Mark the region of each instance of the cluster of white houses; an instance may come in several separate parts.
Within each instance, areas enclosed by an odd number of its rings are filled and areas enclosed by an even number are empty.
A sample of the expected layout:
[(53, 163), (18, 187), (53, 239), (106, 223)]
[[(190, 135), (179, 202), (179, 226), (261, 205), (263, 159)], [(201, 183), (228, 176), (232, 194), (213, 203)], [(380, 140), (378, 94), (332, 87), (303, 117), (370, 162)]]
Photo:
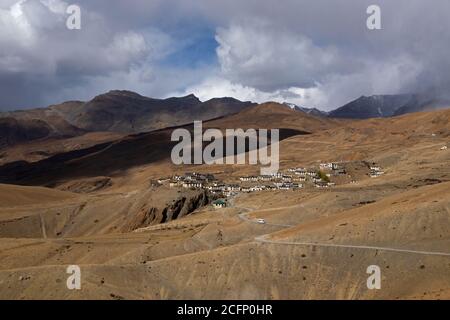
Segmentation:
[(204, 189), (209, 191), (213, 194), (220, 194), (228, 197), (239, 192), (248, 193), (269, 190), (297, 190), (305, 187), (303, 182), (310, 181), (318, 188), (327, 188), (335, 184), (321, 178), (318, 171), (312, 169), (308, 170), (304, 168), (293, 168), (284, 173), (282, 172), (273, 175), (241, 176), (239, 179), (240, 183), (225, 183), (216, 179), (213, 174), (186, 173), (183, 175), (176, 175), (171, 178), (163, 179), (159, 179), (158, 183), (163, 184), (168, 182), (170, 187), (175, 187), (193, 189)]
[(287, 182), (292, 182), (294, 181), (299, 182), (306, 181), (306, 177), (294, 176), (288, 174), (278, 173), (277, 174), (271, 175), (248, 176), (243, 176), (238, 179), (242, 182), (280, 182), (278, 181)]
[[(336, 184), (329, 178), (347, 174), (344, 163), (321, 163), (319, 169), (309, 168), (291, 168), (283, 172), (272, 175), (244, 176), (239, 177), (239, 183), (227, 183), (217, 180), (212, 174), (190, 173), (186, 173), (183, 175), (176, 175), (171, 178), (159, 179), (157, 183), (162, 184), (168, 183), (170, 187), (175, 187), (191, 189), (204, 189), (209, 191), (213, 194), (222, 195), (228, 197), (236, 194), (239, 192), (247, 193), (268, 190), (295, 190), (303, 188), (307, 184), (319, 188), (328, 188)], [(377, 177), (384, 174), (380, 167), (373, 164), (370, 168), (370, 177)]]
[(370, 171), (369, 175), (371, 178), (375, 178), (380, 176), (384, 174), (384, 171), (382, 171), (381, 167), (375, 165), (371, 165), (373, 166), (370, 166)]
[[(336, 184), (330, 180), (338, 176), (347, 175), (346, 167), (345, 163), (320, 163), (319, 169), (311, 168), (291, 168), (273, 175), (241, 176), (238, 183), (227, 183), (217, 180), (213, 174), (188, 173), (158, 180), (151, 184), (160, 185), (167, 184), (172, 187), (191, 189), (202, 189), (207, 190), (211, 193), (223, 198), (214, 201), (212, 205), (216, 208), (222, 208), (227, 206), (227, 201), (225, 198), (233, 196), (239, 193), (248, 193), (269, 190), (297, 190), (303, 188), (308, 185), (318, 188), (329, 188)], [(378, 177), (384, 174), (384, 171), (374, 163), (370, 165), (365, 163), (369, 170), (369, 177)], [(357, 183), (354, 179), (349, 183)]]
[(329, 176), (333, 175), (335, 176), (348, 174), (347, 173), (345, 169), (343, 163), (321, 163), (320, 165), (320, 169), (323, 170), (332, 172), (327, 174)]
[(204, 189), (209, 191), (213, 194), (220, 194), (228, 197), (239, 192), (243, 192), (247, 193), (268, 190), (283, 190), (298, 189), (303, 187), (303, 185), (298, 183), (293, 182), (293, 179), (286, 176), (279, 178), (275, 178), (275, 176), (265, 176), (262, 181), (257, 177), (241, 177), (241, 182), (253, 182), (264, 181), (268, 182), (273, 181), (273, 185), (265, 184), (258, 184), (246, 186), (245, 185), (225, 183), (217, 180), (212, 174), (187, 173), (182, 176), (177, 175), (169, 179), (159, 179), (158, 182), (162, 184), (168, 182), (170, 187), (179, 187), (193, 189)]
[(195, 173), (187, 173), (183, 176), (176, 175), (171, 178), (169, 184), (170, 187), (174, 187), (193, 188), (197, 189), (202, 188), (208, 184), (209, 184), (214, 182), (218, 180), (211, 174), (202, 174), (193, 172)]

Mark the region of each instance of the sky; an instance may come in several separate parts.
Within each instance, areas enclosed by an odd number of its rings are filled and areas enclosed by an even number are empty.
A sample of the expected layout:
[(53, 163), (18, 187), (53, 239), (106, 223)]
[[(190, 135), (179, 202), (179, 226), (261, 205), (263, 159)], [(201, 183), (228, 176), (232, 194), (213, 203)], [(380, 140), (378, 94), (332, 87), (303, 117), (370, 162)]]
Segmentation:
[[(446, 0), (326, 0), (77, 0), (0, 0), (0, 111), (41, 107), (69, 100), (89, 100), (101, 93), (118, 89), (135, 91), (143, 95), (158, 98), (194, 94), (202, 100), (218, 97), (231, 96), (241, 100), (260, 102), (271, 101), (295, 103), (302, 106), (331, 110), (363, 95), (432, 92), (437, 95), (447, 95), (450, 90), (450, 1)], [(67, 7), (74, 4), (81, 8), (81, 30), (71, 30), (66, 27)], [(381, 10), (381, 30), (369, 30), (366, 25), (368, 5), (377, 4)]]

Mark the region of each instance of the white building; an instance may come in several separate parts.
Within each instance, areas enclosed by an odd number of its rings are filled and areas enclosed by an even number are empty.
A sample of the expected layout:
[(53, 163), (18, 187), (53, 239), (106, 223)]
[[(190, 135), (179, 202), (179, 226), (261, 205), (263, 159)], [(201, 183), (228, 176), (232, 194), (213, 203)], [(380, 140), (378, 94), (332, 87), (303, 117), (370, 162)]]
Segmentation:
[(203, 186), (203, 184), (198, 182), (184, 182), (183, 184), (183, 188), (202, 188)]
[(305, 176), (307, 172), (306, 171), (305, 169), (298, 169), (295, 171), (295, 175), (304, 176)]
[(174, 180), (170, 181), (169, 185), (171, 188), (174, 187), (178, 187), (179, 185), (179, 181), (172, 181)]
[(332, 169), (333, 167), (333, 163), (321, 163), (320, 166), (322, 169)]
[(240, 181), (247, 181), (256, 182), (258, 181), (258, 177), (254, 176), (248, 176), (244, 177), (240, 177)]
[(226, 188), (227, 191), (240, 191), (241, 189), (239, 185), (227, 185)]
[(221, 208), (225, 208), (227, 205), (226, 201), (222, 199), (218, 199), (220, 200), (217, 200), (212, 203), (214, 208), (218, 209)]

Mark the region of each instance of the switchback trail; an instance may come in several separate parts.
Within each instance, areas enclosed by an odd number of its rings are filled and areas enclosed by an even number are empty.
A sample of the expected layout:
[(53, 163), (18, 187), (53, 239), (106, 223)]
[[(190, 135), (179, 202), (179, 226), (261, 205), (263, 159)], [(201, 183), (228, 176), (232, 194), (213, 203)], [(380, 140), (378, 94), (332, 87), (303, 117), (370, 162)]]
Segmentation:
[[(307, 246), (335, 248), (346, 248), (366, 250), (387, 251), (389, 252), (406, 253), (422, 255), (445, 256), (450, 257), (450, 253), (443, 252), (427, 251), (416, 250), (387, 247), (360, 245), (337, 244), (314, 242), (300, 242), (280, 240), (269, 240), (270, 234), (255, 237), (254, 240), (261, 243), (280, 245), (301, 246)], [(255, 210), (247, 208), (241, 208), (242, 212), (237, 216), (242, 220), (248, 223), (252, 223), (264, 226), (273, 226), (287, 228), (295, 227), (296, 225), (279, 224), (271, 223), (266, 221), (263, 223), (258, 222), (258, 219), (250, 219), (247, 215), (253, 212), (263, 212), (274, 211), (282, 209), (297, 207), (302, 207), (301, 204), (300, 206), (280, 207), (262, 210)]]

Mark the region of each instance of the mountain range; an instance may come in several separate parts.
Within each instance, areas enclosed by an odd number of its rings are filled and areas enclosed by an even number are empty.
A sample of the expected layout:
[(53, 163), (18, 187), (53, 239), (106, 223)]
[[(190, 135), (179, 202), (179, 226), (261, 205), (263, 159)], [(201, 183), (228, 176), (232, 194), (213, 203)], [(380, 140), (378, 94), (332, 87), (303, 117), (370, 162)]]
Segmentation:
[(358, 119), (379, 118), (403, 115), (409, 113), (436, 110), (450, 107), (450, 99), (432, 96), (425, 94), (401, 94), (399, 95), (383, 95), (363, 96), (339, 108), (328, 113), (329, 117), (339, 118)]
[[(171, 141), (171, 134), (174, 127), (131, 135), (79, 149), (73, 149), (66, 152), (56, 152), (56, 154), (35, 162), (15, 161), (0, 167), (0, 183), (7, 183), (54, 186), (75, 178), (103, 176), (109, 176), (118, 171), (139, 166), (153, 164), (160, 161), (169, 159), (171, 150), (176, 143)], [(285, 106), (277, 103), (268, 103), (249, 107), (238, 113), (203, 122), (203, 129), (212, 128), (219, 129), (224, 132), (228, 128), (265, 128), (269, 129), (280, 128), (280, 139), (283, 140), (295, 135), (303, 135), (333, 128), (341, 124), (338, 120), (317, 117), (285, 108)], [(192, 124), (182, 126), (192, 132)]]
[[(136, 133), (147, 132), (173, 126), (178, 126), (190, 123), (195, 120), (208, 120), (237, 113), (256, 104), (248, 101), (244, 102), (230, 97), (216, 98), (203, 102), (193, 94), (182, 97), (173, 97), (165, 99), (157, 99), (146, 97), (130, 91), (114, 90), (94, 97), (91, 101), (69, 101), (43, 108), (4, 112), (0, 113), (0, 148), (11, 146), (36, 140), (70, 138), (82, 136), (88, 133), (97, 132), (106, 132), (126, 135)], [(326, 117), (331, 118), (362, 119), (399, 116), (407, 113), (440, 109), (450, 106), (450, 100), (422, 94), (404, 94), (400, 95), (385, 95), (363, 96), (349, 103), (330, 112), (322, 111), (316, 108), (308, 108), (289, 103), (283, 103), (294, 111), (300, 112), (320, 118)]]
[(323, 111), (316, 108), (309, 108), (296, 105), (296, 104), (285, 102), (284, 104), (291, 108), (293, 110), (297, 111), (301, 111), (308, 114), (316, 116), (325, 117), (329, 116), (329, 112)]
[(247, 107), (254, 105), (250, 102), (242, 102), (233, 98), (216, 98), (203, 102), (193, 95), (182, 97), (174, 97), (166, 99), (156, 99), (145, 97), (133, 92), (116, 90), (100, 95), (87, 102), (77, 101), (70, 101), (44, 108), (6, 112), (0, 113), (0, 145), (6, 146), (37, 139), (58, 137), (63, 138), (78, 136), (88, 132), (110, 132), (128, 134), (151, 131), (167, 127), (180, 125), (192, 122), (194, 120), (207, 120), (238, 112)]
[[(78, 123), (81, 135), (63, 139), (55, 136), (21, 143), (0, 150), (0, 299), (348, 299), (450, 299), (449, 251), (450, 159), (447, 148), (450, 135), (450, 110), (413, 113), (397, 117), (351, 120), (319, 116), (281, 104), (269, 103), (248, 106), (236, 113), (220, 116), (202, 123), (205, 129), (254, 128), (280, 128), (280, 172), (289, 176), (292, 168), (304, 168), (321, 171), (322, 163), (336, 163), (345, 169), (343, 174), (327, 170), (337, 184), (324, 189), (315, 187), (312, 178), (305, 178), (300, 189), (240, 192), (228, 198), (226, 208), (216, 208), (211, 204), (215, 199), (207, 190), (172, 186), (170, 181), (191, 172), (215, 176), (214, 184), (245, 187), (252, 183), (239, 179), (259, 174), (259, 166), (250, 164), (176, 165), (171, 161), (173, 127), (132, 134), (120, 132), (88, 132), (90, 122), (81, 120), (86, 113), (86, 103), (72, 102), (73, 106), (79, 110), (54, 127), (42, 119), (8, 117), (9, 128), (15, 125), (23, 140), (47, 135), (49, 130), (76, 136), (69, 129)], [(66, 290), (67, 264), (82, 267), (83, 290)], [(383, 290), (367, 290), (368, 264), (379, 266), (383, 273)], [(115, 126), (101, 124), (102, 129), (114, 130), (128, 123), (114, 117)], [(385, 173), (377, 178), (369, 176), (373, 165), (379, 166)], [(210, 102), (221, 110), (232, 99)], [(55, 112), (51, 107), (29, 113), (42, 114)], [(192, 123), (179, 125), (192, 132)], [(196, 110), (197, 104), (193, 103), (187, 110)], [(262, 181), (253, 184), (270, 184)]]

